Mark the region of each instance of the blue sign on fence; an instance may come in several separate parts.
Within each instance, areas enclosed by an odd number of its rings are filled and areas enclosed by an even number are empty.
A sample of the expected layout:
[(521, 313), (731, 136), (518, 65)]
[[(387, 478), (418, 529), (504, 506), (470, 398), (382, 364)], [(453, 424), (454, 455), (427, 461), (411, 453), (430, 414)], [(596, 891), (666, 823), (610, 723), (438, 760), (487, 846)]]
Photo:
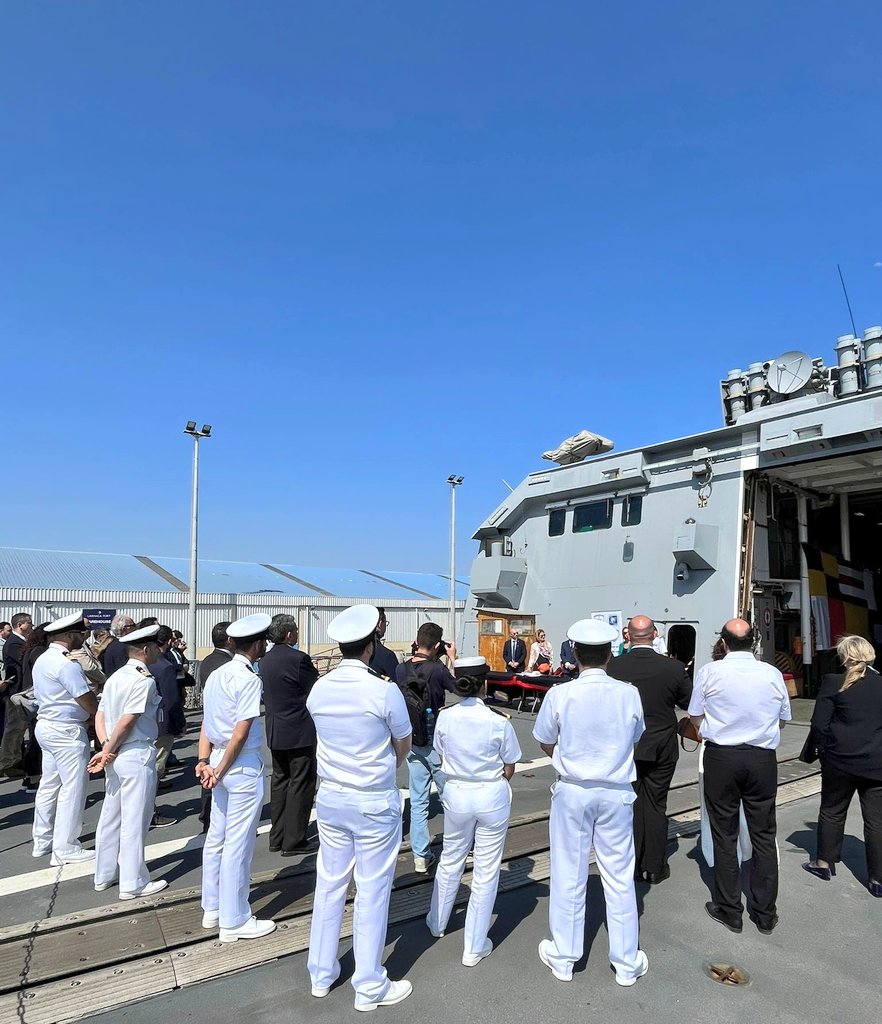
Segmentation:
[(96, 608), (83, 610), (83, 615), (92, 630), (98, 628), (109, 629), (112, 620), (117, 613), (117, 609)]

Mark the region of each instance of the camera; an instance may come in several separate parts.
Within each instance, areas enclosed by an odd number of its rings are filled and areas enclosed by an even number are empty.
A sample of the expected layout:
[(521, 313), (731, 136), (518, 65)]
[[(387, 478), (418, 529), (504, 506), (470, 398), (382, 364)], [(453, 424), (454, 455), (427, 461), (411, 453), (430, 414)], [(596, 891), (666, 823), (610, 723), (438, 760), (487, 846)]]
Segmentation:
[(439, 659), (447, 654), (450, 647), (451, 646), (449, 642), (442, 640), (436, 649), (435, 654), (435, 658)]

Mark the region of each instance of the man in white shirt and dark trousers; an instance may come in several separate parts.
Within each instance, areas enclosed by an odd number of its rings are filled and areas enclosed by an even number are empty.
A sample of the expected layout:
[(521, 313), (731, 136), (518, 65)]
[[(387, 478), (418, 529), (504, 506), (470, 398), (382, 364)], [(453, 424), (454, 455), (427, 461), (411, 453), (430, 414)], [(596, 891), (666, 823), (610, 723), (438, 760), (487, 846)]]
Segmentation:
[(632, 806), (636, 798), (632, 783), (635, 779), (634, 745), (645, 730), (640, 694), (631, 684), (612, 679), (605, 672), (619, 631), (601, 621), (585, 618), (568, 629), (580, 672), (577, 678), (552, 688), (544, 699), (532, 734), (550, 758), (559, 778), (553, 787), (550, 818), (551, 872), (549, 918), (552, 938), (539, 944), (539, 957), (559, 981), (571, 982), (573, 966), (583, 954), (589, 855), (593, 845), (604, 889), (610, 957), (618, 985), (631, 986), (648, 971), (648, 957), (638, 946), (638, 918), (634, 879), (635, 859)]
[(89, 743), (85, 722), (97, 712), (97, 701), (80, 665), (68, 658), (69, 652), (82, 646), (89, 631), (81, 611), (46, 624), (45, 631), (50, 641), (48, 648), (35, 662), (32, 675), (38, 710), (35, 736), (42, 750), (42, 776), (36, 796), (33, 832), (33, 857), (39, 857), (51, 853), (51, 866), (95, 859), (94, 852), (83, 849), (79, 841), (85, 805)]
[(220, 942), (259, 938), (275, 931), (275, 922), (253, 917), (249, 902), (250, 875), (258, 824), (264, 799), (263, 730), (260, 715), (262, 688), (260, 677), (254, 672), (254, 664), (265, 652), (270, 615), (259, 613), (236, 620), (227, 629), (237, 651), (231, 661), (213, 671), (206, 681), (196, 774), (204, 788), (213, 790), (211, 818), (204, 846), (202, 892), (203, 928), (219, 927)]
[(714, 849), (714, 900), (705, 904), (708, 915), (734, 933), (742, 931), (741, 873), (737, 857), (739, 805), (743, 806), (753, 850), (750, 886), (752, 919), (761, 933), (769, 934), (779, 921), (776, 911), (778, 872), (776, 836), (777, 749), (783, 724), (792, 717), (784, 678), (778, 669), (753, 657), (755, 634), (749, 623), (740, 618), (728, 621), (719, 634), (727, 653), (721, 660), (704, 666), (697, 675), (688, 711), (705, 742), (704, 765), (704, 790)]
[(306, 704), (315, 725), (317, 736), (317, 766), (320, 781), (316, 809), (320, 845), (307, 966), (314, 998), (325, 998), (340, 974), (338, 947), (347, 891), (354, 872), (356, 881), (353, 927), (355, 1010), (368, 1011), (403, 1001), (413, 990), (409, 981), (390, 981), (381, 963), (386, 937), (390, 896), (402, 834), (401, 797), (396, 785), (396, 770), (404, 761), (411, 747), (412, 726), (403, 695), (395, 684), (379, 677), (369, 669), (380, 611), (371, 605), (356, 605), (337, 615), (327, 627), (328, 637), (339, 644), (343, 659), (337, 668), (314, 683)]

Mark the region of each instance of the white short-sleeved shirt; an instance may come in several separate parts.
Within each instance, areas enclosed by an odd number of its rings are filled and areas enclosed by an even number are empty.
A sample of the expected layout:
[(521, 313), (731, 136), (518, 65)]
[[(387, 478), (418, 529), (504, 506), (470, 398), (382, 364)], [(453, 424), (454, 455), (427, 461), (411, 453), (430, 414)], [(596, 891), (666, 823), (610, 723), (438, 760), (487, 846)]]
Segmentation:
[(533, 732), (534, 738), (544, 745), (556, 744), (552, 758), (552, 764), (560, 777), (574, 781), (613, 785), (628, 784), (636, 778), (634, 759), (634, 745), (645, 730), (642, 705), (639, 693), (631, 684), (612, 679), (601, 669), (587, 669), (578, 678), (552, 688), (544, 698)]
[(103, 713), (107, 737), (111, 736), (120, 719), (125, 715), (138, 715), (137, 720), (118, 750), (122, 751), (134, 747), (154, 743), (158, 735), (158, 714), (161, 698), (157, 691), (154, 678), (147, 667), (133, 658), (108, 678), (101, 695), (99, 710)]
[(723, 746), (746, 744), (767, 749), (776, 749), (780, 742), (779, 722), (791, 720), (791, 710), (786, 685), (780, 671), (772, 665), (756, 660), (752, 652), (729, 652), (725, 657), (702, 667), (696, 677), (688, 710), (691, 716), (705, 716), (699, 731), (705, 739)]
[(261, 753), (263, 745), (263, 724), (260, 718), (261, 710), (262, 686), (261, 680), (246, 657), (237, 653), (228, 663), (215, 669), (207, 678), (203, 696), (203, 727), (206, 736), (214, 747), (226, 747), (238, 722), (253, 718), (247, 738), (240, 753)]
[(460, 703), (444, 709), (439, 716), (434, 735), (434, 747), (442, 759), (442, 771), (446, 776), (477, 781), (490, 781), (500, 778), (503, 764), (516, 764), (522, 755), (513, 727), (505, 718), (495, 714), (478, 698), (465, 698)]
[(396, 756), (391, 742), (393, 738), (400, 740), (410, 737), (413, 730), (403, 695), (397, 685), (372, 674), (360, 659), (344, 659), (337, 668), (315, 682), (307, 700), (307, 708), (316, 726), (318, 775), (323, 780), (350, 788), (363, 789), (395, 788)]
[(35, 700), (38, 705), (38, 720), (68, 723), (83, 723), (91, 716), (77, 703), (76, 698), (91, 692), (87, 679), (80, 665), (67, 657), (68, 651), (58, 643), (51, 643), (45, 652), (36, 659), (32, 672)]

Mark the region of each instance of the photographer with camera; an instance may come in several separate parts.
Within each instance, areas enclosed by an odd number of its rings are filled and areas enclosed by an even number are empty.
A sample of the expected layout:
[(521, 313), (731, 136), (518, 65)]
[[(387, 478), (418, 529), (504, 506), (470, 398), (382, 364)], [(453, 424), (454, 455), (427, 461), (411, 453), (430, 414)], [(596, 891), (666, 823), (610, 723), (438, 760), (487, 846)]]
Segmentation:
[(419, 627), (416, 639), (416, 652), (413, 657), (396, 668), (395, 678), (405, 698), (413, 730), (412, 748), (407, 757), (410, 798), (410, 839), (416, 873), (426, 873), (434, 861), (430, 848), (430, 839), (428, 829), (430, 786), (434, 778), (439, 793), (443, 792), (443, 777), (440, 773), (441, 761), (433, 746), (434, 731), (438, 713), (445, 704), (445, 691), (454, 692), (455, 680), (439, 659), (445, 655), (453, 662), (456, 657), (455, 645), (442, 641), (443, 631), (439, 624), (428, 622)]

